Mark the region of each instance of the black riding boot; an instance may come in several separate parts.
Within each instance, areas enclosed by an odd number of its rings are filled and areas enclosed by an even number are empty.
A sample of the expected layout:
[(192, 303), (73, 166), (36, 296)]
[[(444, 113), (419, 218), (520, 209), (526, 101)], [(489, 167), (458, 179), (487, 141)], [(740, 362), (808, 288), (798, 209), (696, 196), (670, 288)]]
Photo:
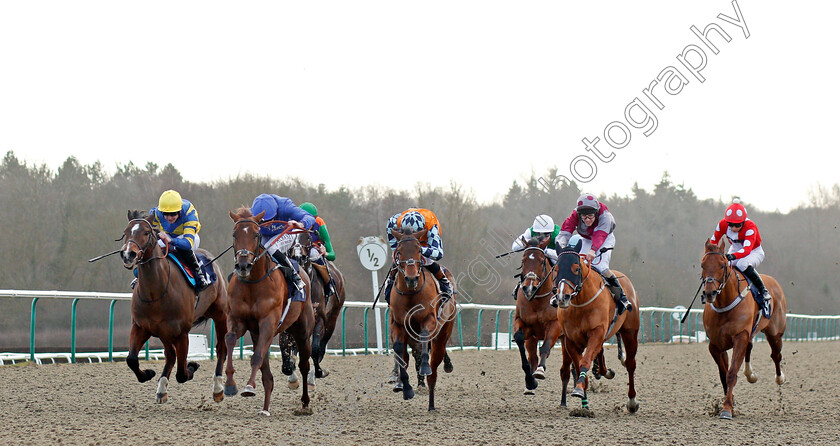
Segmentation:
[(177, 254), (180, 260), (185, 263), (185, 265), (195, 272), (196, 284), (196, 291), (199, 292), (211, 285), (210, 281), (208, 280), (200, 266), (194, 251), (190, 250), (179, 250)]
[(441, 297), (441, 301), (444, 302), (448, 300), (452, 295), (453, 293), (451, 285), (443, 270), (437, 262), (432, 262), (431, 264), (424, 266), (433, 274), (440, 284)]
[(277, 250), (271, 256), (277, 261), (287, 283), (293, 291), (291, 294), (294, 297), (300, 298), (299, 294), (303, 293), (305, 289), (305, 285), (301, 278), (293, 266), (291, 262), (281, 250)]
[(755, 269), (752, 264), (742, 271), (745, 276), (759, 289), (759, 296), (754, 296), (755, 300), (765, 317), (769, 319), (771, 315), (770, 301), (771, 297), (768, 292), (759, 273)]
[(610, 276), (605, 278), (616, 303), (616, 307), (618, 311), (618, 315), (620, 315), (625, 311), (632, 311), (632, 306), (628, 300), (619, 281), (614, 273), (610, 272)]

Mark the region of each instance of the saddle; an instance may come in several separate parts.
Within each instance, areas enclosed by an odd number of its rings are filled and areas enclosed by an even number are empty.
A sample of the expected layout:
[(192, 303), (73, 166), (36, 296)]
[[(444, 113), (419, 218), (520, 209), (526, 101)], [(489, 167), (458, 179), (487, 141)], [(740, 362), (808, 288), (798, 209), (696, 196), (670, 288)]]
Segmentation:
[[(196, 252), (196, 256), (203, 271), (206, 278), (207, 278), (211, 285), (217, 281), (217, 277), (210, 261), (211, 260), (201, 253)], [(195, 289), (196, 287), (196, 280), (194, 276), (194, 272), (183, 264), (173, 253), (168, 253), (167, 257), (176, 264), (190, 285)]]

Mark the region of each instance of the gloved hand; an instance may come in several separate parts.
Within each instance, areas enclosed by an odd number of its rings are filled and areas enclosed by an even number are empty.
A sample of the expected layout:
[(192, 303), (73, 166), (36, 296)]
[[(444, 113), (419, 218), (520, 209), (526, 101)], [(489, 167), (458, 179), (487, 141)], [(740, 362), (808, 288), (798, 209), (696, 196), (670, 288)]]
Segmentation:
[(736, 259), (735, 255), (730, 253), (727, 253), (725, 256), (727, 260), (731, 261)]

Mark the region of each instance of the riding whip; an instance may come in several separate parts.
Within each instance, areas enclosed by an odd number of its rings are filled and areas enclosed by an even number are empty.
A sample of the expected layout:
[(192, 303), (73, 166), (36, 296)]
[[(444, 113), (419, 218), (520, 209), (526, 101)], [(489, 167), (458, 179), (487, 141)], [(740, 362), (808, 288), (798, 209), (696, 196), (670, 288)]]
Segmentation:
[(120, 252), (121, 250), (122, 249), (118, 249), (116, 250), (111, 252), (88, 260), (88, 262), (94, 262), (106, 257)]

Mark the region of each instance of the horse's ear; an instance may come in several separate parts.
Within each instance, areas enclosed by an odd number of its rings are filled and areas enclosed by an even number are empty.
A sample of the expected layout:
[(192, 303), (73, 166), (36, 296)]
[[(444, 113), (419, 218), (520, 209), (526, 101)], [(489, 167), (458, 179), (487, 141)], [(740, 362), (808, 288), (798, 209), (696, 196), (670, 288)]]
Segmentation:
[(232, 211), (229, 210), (229, 212), (231, 219), (235, 222), (239, 219), (238, 215), (237, 215)]
[(710, 238), (705, 241), (705, 247), (706, 251), (710, 251), (715, 245), (712, 243)]
[(548, 245), (552, 238), (548, 237), (546, 239), (539, 243), (539, 247), (544, 250)]
[(412, 234), (411, 235), (419, 240), (425, 235), (426, 235), (427, 231), (428, 230), (424, 229), (423, 230), (416, 232)]
[(127, 218), (129, 221), (133, 219), (132, 216), (136, 211), (137, 210), (128, 210), (127, 213)]
[(724, 239), (722, 238), (719, 242), (717, 246), (718, 246), (718, 249), (722, 252), (724, 248)]
[(575, 252), (580, 253), (582, 246), (582, 239), (578, 240), (573, 249), (574, 249)]
[(400, 231), (394, 230), (391, 231), (391, 236), (393, 236), (398, 242), (402, 240), (403, 235)]
[(264, 211), (260, 213), (259, 214), (252, 217), (254, 220), (258, 222), (262, 220), (262, 218), (265, 214), (266, 211)]

